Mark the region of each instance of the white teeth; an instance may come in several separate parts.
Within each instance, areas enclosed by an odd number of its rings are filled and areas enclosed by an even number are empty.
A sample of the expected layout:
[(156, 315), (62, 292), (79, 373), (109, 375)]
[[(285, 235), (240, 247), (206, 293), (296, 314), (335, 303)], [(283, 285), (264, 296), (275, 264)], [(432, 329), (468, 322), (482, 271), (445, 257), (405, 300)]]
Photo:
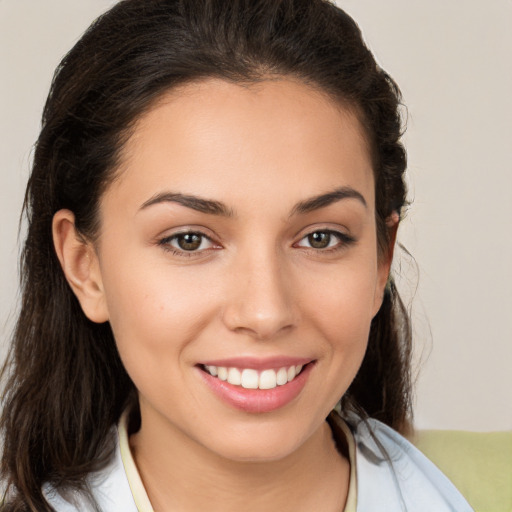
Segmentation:
[(284, 385), (293, 380), (301, 371), (304, 366), (300, 365), (279, 368), (278, 370), (270, 369), (264, 370), (260, 373), (254, 369), (240, 369), (233, 367), (219, 367), (211, 365), (206, 365), (205, 368), (207, 372), (221, 380), (226, 381), (230, 384), (248, 389), (272, 389), (278, 386)]
[(241, 384), (241, 372), (236, 368), (230, 368), (229, 367), (228, 372), (227, 382), (233, 385), (237, 385), (237, 386)]
[(277, 381), (277, 385), (283, 385), (287, 383), (288, 381), (287, 368), (280, 368), (277, 373), (276, 379)]
[(243, 388), (250, 389), (258, 389), (259, 379), (258, 372), (253, 369), (243, 369), (241, 379), (241, 384)]
[(277, 385), (277, 378), (275, 370), (264, 370), (259, 377), (259, 389), (274, 389)]
[(217, 370), (219, 379), (225, 381), (227, 380), (228, 373), (228, 369), (225, 367), (218, 367)]

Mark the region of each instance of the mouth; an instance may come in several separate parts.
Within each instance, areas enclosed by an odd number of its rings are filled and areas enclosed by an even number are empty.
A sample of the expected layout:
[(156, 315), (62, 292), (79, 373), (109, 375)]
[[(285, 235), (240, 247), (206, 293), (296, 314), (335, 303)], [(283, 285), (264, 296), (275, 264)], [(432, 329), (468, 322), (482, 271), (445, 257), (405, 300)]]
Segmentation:
[(271, 369), (258, 370), (251, 368), (242, 368), (221, 366), (209, 365), (201, 365), (201, 369), (213, 377), (226, 382), (234, 386), (238, 386), (247, 389), (253, 389), (268, 390), (285, 385), (293, 381), (302, 371), (305, 365), (296, 365), (284, 366), (276, 369), (270, 368)]
[(316, 361), (303, 359), (301, 360), (260, 363), (251, 363), (243, 361), (226, 361), (197, 365), (198, 371), (208, 388), (223, 402), (230, 406), (247, 413), (267, 413), (283, 407), (295, 400), (301, 393), (307, 382)]

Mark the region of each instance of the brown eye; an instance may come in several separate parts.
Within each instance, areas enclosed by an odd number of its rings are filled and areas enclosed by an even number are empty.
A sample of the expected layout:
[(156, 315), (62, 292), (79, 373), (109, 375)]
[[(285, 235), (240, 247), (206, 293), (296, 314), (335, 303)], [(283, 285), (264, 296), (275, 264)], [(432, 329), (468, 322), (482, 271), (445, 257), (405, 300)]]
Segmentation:
[(179, 248), (185, 251), (194, 251), (200, 248), (203, 240), (203, 236), (195, 233), (186, 233), (184, 234), (177, 235), (175, 239), (177, 244)]
[(307, 236), (309, 244), (312, 248), (319, 249), (323, 249), (329, 247), (332, 237), (331, 233), (327, 232), (314, 232)]
[(353, 237), (347, 234), (329, 229), (322, 230), (314, 231), (303, 237), (294, 247), (297, 247), (313, 249), (319, 253), (324, 252), (326, 253), (346, 249), (357, 241)]
[(211, 249), (220, 249), (221, 247), (213, 242), (208, 236), (200, 232), (188, 231), (190, 232), (181, 232), (161, 239), (158, 243), (164, 250), (170, 252), (175, 256), (198, 256)]

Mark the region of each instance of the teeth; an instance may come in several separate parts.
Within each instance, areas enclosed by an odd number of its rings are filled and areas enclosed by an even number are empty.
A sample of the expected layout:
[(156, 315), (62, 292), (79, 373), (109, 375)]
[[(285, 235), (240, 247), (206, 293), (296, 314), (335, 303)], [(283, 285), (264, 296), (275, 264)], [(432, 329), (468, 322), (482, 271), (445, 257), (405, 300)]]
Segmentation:
[(246, 389), (272, 389), (292, 381), (301, 371), (304, 366), (300, 365), (280, 368), (278, 370), (270, 369), (264, 370), (260, 373), (254, 369), (240, 369), (232, 367), (220, 367), (208, 365), (203, 368), (211, 375), (236, 386), (241, 386)]
[(217, 367), (215, 366), (206, 366), (206, 368), (211, 375), (213, 376), (217, 376), (218, 372), (217, 371)]
[(278, 385), (283, 385), (287, 383), (288, 382), (287, 369), (288, 368), (280, 368), (277, 373), (276, 379)]
[(265, 370), (260, 374), (259, 379), (259, 389), (274, 389), (277, 385), (277, 376), (275, 370), (269, 369), (271, 370)]
[(227, 380), (228, 375), (228, 371), (226, 367), (218, 367), (217, 370), (217, 374), (219, 379), (225, 381)]
[(258, 389), (259, 382), (259, 378), (257, 370), (252, 369), (244, 369), (242, 372), (241, 384), (243, 388), (250, 389)]
[(241, 372), (236, 368), (229, 368), (228, 371), (227, 381), (231, 384), (236, 385), (241, 385)]

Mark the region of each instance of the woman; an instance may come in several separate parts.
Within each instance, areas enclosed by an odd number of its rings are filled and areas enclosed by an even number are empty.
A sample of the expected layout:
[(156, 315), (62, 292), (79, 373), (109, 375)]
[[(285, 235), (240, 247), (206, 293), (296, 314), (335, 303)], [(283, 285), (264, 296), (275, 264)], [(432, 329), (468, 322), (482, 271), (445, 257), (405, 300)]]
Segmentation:
[(2, 468), (9, 487), (4, 510), (234, 510), (471, 510), (449, 481), (398, 434), (406, 432), (411, 419), (409, 369), (410, 339), (408, 324), (389, 273), (399, 216), (405, 201), (405, 153), (400, 141), (399, 88), (376, 64), (353, 21), (343, 11), (322, 0), (213, 1), (125, 0), (95, 22), (59, 66), (45, 109), (25, 204), (29, 227), (23, 257), (23, 300), (14, 340), (2, 422), (5, 440)]

